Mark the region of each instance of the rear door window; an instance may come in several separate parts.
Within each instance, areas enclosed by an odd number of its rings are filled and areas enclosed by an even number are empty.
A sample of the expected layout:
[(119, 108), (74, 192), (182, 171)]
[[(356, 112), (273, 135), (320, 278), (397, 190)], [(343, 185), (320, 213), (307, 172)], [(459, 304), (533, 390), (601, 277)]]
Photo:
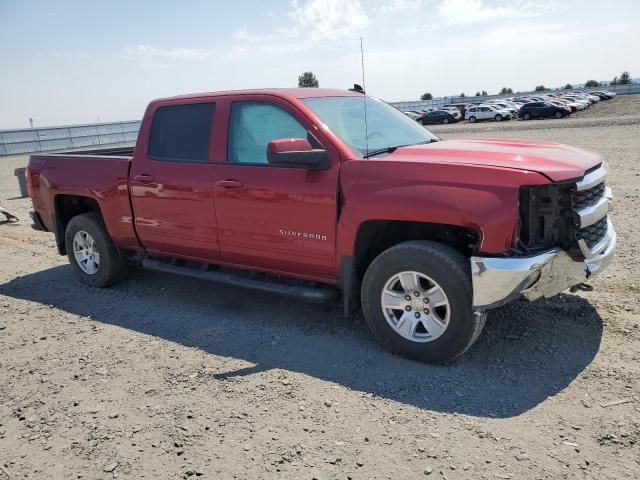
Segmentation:
[(157, 109), (154, 115), (152, 123), (148, 151), (148, 156), (155, 160), (182, 162), (207, 162), (209, 157), (210, 138), (215, 107), (215, 103), (191, 104), (164, 106)]

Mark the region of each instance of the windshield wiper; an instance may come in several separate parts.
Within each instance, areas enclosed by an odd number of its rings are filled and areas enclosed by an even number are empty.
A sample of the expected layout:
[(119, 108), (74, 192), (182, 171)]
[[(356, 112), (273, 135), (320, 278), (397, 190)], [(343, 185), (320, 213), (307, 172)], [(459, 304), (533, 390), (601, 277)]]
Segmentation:
[(386, 153), (392, 153), (400, 147), (396, 146), (391, 146), (385, 148), (371, 151), (362, 156), (364, 157), (362, 158), (367, 158), (381, 154)]
[(392, 153), (399, 148), (411, 146), (415, 145), (424, 144), (430, 143), (437, 140), (428, 140), (412, 144), (408, 144), (395, 146), (391, 146), (384, 148), (371, 151), (362, 156), (363, 158), (367, 158), (385, 153)]

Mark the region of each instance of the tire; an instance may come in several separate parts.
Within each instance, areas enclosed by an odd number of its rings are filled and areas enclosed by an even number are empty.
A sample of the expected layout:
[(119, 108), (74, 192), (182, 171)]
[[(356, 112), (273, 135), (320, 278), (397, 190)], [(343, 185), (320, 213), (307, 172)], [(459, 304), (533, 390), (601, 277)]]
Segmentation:
[(497, 122), (503, 121), (501, 120), (503, 119), (502, 115), (498, 114), (494, 117)]
[(523, 116), (524, 121), (525, 120), (529, 120), (531, 119), (531, 115), (529, 113), (525, 113)]
[(557, 111), (554, 115), (556, 119), (561, 119), (564, 115), (561, 113), (563, 112)]
[(447, 124), (449, 123), (449, 119), (448, 118), (444, 118), (442, 122), (443, 124)]
[[(123, 279), (127, 272), (127, 264), (125, 259), (110, 237), (100, 215), (92, 212), (75, 216), (68, 223), (65, 234), (65, 243), (69, 260), (76, 274), (83, 283), (95, 287), (107, 287)], [(80, 243), (84, 240), (84, 245), (91, 245), (91, 247), (78, 249), (74, 242), (77, 237)], [(79, 257), (90, 257), (94, 260), (85, 263), (78, 260)], [(97, 267), (95, 261), (96, 257), (98, 261)]]
[(470, 123), (474, 123), (476, 122), (476, 118), (475, 116), (471, 116), (470, 118), (469, 116), (469, 121)]
[[(449, 246), (429, 241), (408, 241), (390, 248), (379, 255), (369, 266), (364, 277), (361, 290), (362, 306), (367, 323), (373, 334), (387, 350), (408, 358), (429, 363), (440, 363), (450, 361), (463, 354), (478, 338), (484, 326), (486, 314), (474, 314), (472, 310), (472, 288), (469, 261), (461, 254)], [(394, 289), (401, 285), (399, 279), (394, 287), (395, 278), (400, 276), (414, 278), (422, 276), (418, 281), (420, 292), (409, 292), (400, 287), (400, 291)], [(388, 292), (399, 302), (392, 312), (382, 306), (388, 297)], [(418, 325), (404, 335), (398, 332), (398, 325), (407, 323)], [(440, 327), (427, 329), (429, 317), (442, 319), (443, 314), (447, 321), (429, 324)], [(445, 293), (428, 303), (426, 290)], [(446, 307), (435, 305), (445, 300)], [(408, 305), (413, 313), (414, 317), (407, 311)], [(422, 315), (421, 320), (410, 320)], [(412, 300), (405, 306), (408, 297)], [(430, 305), (435, 307), (428, 311)]]

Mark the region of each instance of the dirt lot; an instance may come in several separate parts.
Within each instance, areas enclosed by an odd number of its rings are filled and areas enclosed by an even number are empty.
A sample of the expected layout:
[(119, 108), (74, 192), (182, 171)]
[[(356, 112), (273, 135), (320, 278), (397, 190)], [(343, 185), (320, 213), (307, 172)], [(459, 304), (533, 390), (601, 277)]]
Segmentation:
[[(66, 260), (55, 253), (52, 236), (30, 230), (27, 221), (0, 226), (0, 480), (24, 478), (263, 478), (320, 479), (413, 478), (481, 479), (640, 478), (640, 248), (637, 236), (640, 189), (640, 97), (618, 97), (568, 119), (433, 127), (442, 137), (481, 136), (533, 138), (563, 142), (599, 152), (613, 167), (609, 182), (616, 196), (615, 224), (619, 234), (618, 257), (608, 272), (594, 281), (595, 291), (531, 303), (520, 302), (491, 313), (484, 333), (470, 352), (450, 366), (427, 366), (384, 353), (367, 332), (361, 316), (345, 321), (338, 306), (323, 307), (293, 302), (279, 297), (140, 271), (110, 290), (92, 289), (76, 281)], [(0, 158), (0, 203), (25, 218), (30, 201), (19, 198), (13, 169), (26, 163), (26, 157)]]

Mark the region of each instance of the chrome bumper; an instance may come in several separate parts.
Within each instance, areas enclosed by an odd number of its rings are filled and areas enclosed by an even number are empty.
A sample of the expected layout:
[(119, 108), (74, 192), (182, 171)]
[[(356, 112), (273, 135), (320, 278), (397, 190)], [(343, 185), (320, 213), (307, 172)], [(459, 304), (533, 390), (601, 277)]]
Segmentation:
[(616, 234), (609, 220), (607, 236), (591, 251), (589, 257), (582, 261), (575, 261), (563, 250), (556, 249), (533, 256), (505, 258), (470, 257), (473, 289), (473, 309), (480, 311), (497, 307), (507, 303), (522, 294), (530, 300), (553, 296), (594, 276), (607, 267), (613, 258), (616, 244)]

